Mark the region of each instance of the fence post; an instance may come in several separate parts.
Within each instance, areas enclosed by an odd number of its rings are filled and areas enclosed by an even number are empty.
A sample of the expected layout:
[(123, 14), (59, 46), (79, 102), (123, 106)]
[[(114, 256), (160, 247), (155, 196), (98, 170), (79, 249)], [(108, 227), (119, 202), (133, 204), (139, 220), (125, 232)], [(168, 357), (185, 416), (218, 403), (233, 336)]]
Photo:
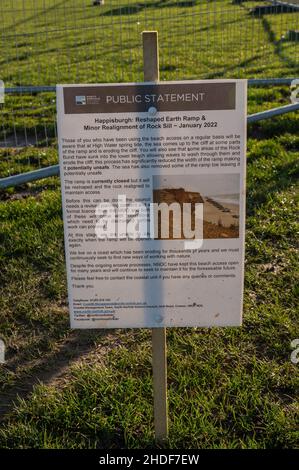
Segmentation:
[[(162, 445), (166, 443), (168, 438), (168, 415), (167, 392), (167, 366), (166, 343), (166, 328), (152, 328), (152, 356), (153, 378), (154, 406), (154, 416), (155, 438), (157, 444)], [(158, 41), (158, 33), (155, 31), (146, 31), (142, 33), (143, 43), (143, 56), (144, 80), (151, 82), (159, 82), (159, 64)]]

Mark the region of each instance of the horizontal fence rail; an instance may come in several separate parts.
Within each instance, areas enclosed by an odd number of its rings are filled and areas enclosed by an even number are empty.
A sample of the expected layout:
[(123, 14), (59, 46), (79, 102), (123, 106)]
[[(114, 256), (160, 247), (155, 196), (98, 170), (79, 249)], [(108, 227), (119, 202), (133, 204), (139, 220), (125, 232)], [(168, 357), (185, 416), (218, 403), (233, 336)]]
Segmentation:
[[(20, 87), (11, 87), (5, 88), (5, 94), (30, 94), (35, 93), (52, 92), (56, 92), (56, 86), (30, 86), (24, 87), (18, 86)], [(271, 86), (290, 85), (295, 79), (295, 77), (291, 78), (279, 78), (257, 79), (248, 79), (248, 86)]]

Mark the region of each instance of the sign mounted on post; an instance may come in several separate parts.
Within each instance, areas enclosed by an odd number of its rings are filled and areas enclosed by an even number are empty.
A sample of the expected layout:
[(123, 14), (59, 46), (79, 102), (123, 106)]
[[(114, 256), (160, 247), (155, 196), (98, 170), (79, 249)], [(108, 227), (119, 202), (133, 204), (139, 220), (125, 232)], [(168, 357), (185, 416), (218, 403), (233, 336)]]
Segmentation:
[(245, 192), (246, 97), (247, 82), (243, 80), (208, 80), (200, 81), (105, 85), (57, 85), (58, 130), (69, 298), (72, 328), (158, 327), (185, 326), (232, 326), (241, 324), (244, 257)]

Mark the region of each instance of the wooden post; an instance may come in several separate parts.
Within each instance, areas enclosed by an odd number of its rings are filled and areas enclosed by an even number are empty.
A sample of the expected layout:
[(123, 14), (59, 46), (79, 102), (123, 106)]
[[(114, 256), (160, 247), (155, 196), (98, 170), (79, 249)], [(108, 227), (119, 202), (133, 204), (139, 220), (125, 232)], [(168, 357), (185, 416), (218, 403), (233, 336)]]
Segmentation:
[(166, 443), (168, 438), (168, 414), (167, 391), (167, 365), (166, 342), (166, 328), (152, 328), (152, 357), (153, 377), (154, 399), (154, 416), (155, 438), (157, 444), (162, 445)]
[[(154, 416), (155, 438), (157, 444), (162, 445), (166, 443), (168, 438), (168, 416), (167, 393), (167, 368), (166, 345), (166, 328), (152, 328), (152, 355), (153, 377), (154, 407)], [(158, 33), (155, 31), (146, 31), (142, 33), (143, 45), (144, 80), (147, 82), (159, 82), (159, 63), (158, 40)]]
[(145, 31), (142, 33), (143, 45), (143, 59), (144, 77), (144, 81), (157, 82), (159, 81), (159, 62), (158, 39), (158, 33), (155, 31)]

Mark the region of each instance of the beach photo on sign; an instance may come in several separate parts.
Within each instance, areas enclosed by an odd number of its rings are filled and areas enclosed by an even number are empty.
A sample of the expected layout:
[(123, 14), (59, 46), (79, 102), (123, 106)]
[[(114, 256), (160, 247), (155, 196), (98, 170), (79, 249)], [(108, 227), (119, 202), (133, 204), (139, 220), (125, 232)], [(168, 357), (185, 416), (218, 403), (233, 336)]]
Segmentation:
[[(239, 238), (239, 211), (240, 189), (240, 178), (239, 174), (204, 174), (200, 175), (161, 175), (153, 176), (153, 202), (160, 205), (165, 203), (175, 210), (165, 211), (159, 210), (157, 221), (158, 226), (156, 238), (163, 239), (187, 239), (184, 235), (183, 225), (184, 219), (187, 215), (185, 209), (189, 206), (189, 218), (191, 215), (190, 229), (194, 230), (197, 221), (196, 219), (197, 215), (196, 206), (203, 205), (203, 239), (232, 238)], [(169, 229), (167, 237), (162, 230), (166, 225)], [(167, 222), (162, 218), (168, 217)]]

